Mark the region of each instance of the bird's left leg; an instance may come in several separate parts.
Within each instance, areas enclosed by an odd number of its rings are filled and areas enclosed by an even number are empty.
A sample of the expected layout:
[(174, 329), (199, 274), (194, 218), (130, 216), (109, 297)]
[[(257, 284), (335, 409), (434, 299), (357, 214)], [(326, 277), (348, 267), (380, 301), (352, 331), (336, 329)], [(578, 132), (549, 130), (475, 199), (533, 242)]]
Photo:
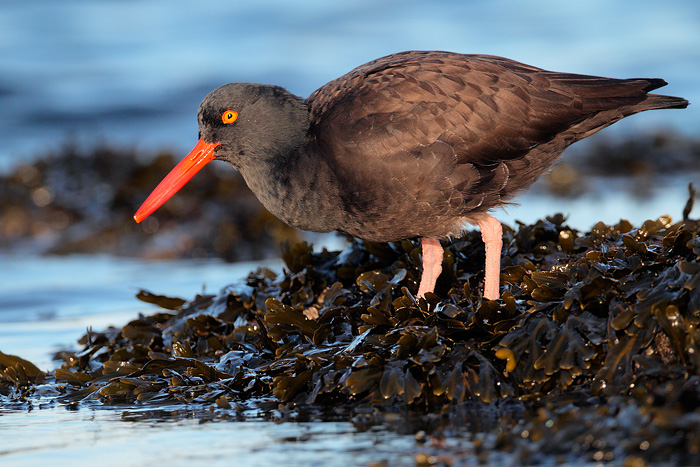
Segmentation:
[(499, 288), (500, 276), (500, 267), (502, 243), (502, 227), (500, 221), (489, 215), (484, 215), (477, 223), (481, 232), (482, 239), (485, 245), (485, 272), (484, 297), (490, 300), (496, 300), (500, 298)]

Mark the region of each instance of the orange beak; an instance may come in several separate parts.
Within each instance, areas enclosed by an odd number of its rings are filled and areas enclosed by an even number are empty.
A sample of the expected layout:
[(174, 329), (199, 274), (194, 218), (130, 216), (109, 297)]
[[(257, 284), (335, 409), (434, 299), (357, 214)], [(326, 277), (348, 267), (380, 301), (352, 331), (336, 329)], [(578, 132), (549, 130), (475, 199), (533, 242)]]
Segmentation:
[(187, 156), (179, 163), (171, 171), (160, 183), (141, 206), (133, 217), (138, 224), (156, 210), (175, 194), (180, 189), (199, 171), (208, 163), (215, 159), (214, 149), (222, 143), (207, 143), (200, 139), (197, 144)]

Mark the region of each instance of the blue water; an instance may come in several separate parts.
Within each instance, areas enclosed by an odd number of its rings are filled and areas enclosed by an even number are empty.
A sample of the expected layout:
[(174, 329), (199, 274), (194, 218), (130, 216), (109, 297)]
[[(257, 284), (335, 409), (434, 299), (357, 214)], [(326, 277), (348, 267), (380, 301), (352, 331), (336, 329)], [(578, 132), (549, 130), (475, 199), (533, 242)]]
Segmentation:
[[(24, 467), (54, 465), (93, 466), (97, 463), (102, 466), (166, 465), (265, 466), (283, 465), (304, 467), (311, 466), (338, 467), (380, 465), (415, 466), (414, 456), (419, 453), (439, 454), (440, 448), (418, 445), (413, 435), (399, 435), (384, 431), (359, 432), (348, 422), (315, 422), (278, 424), (273, 422), (219, 423), (200, 423), (197, 419), (129, 421), (138, 410), (117, 409), (91, 411), (70, 411), (63, 409), (36, 410), (28, 414), (18, 413), (0, 414), (0, 432), (5, 434), (13, 430), (18, 436), (12, 436), (10, 444), (0, 444), (0, 462), (3, 466), (16, 465)], [(459, 452), (464, 456), (475, 456), (472, 441), (465, 439), (460, 441)]]
[(0, 171), (53, 148), (69, 138), (89, 145), (103, 141), (153, 152), (167, 147), (183, 154), (197, 141), (196, 108), (208, 91), (229, 81), (249, 81), (279, 84), (302, 96), (358, 65), (389, 53), (411, 49), (436, 49), (502, 55), (549, 69), (617, 77), (662, 77), (671, 84), (663, 91), (685, 97), (697, 104), (684, 111), (649, 112), (623, 121), (605, 131), (638, 133), (662, 127), (696, 135), (700, 127), (700, 6), (696, 0), (588, 0), (584, 2), (537, 0), (518, 2), (495, 0), (425, 2), (417, 0), (386, 1), (360, 0), (286, 2), (279, 0), (249, 2), (166, 0), (65, 0), (30, 0), (2, 3), (0, 10)]

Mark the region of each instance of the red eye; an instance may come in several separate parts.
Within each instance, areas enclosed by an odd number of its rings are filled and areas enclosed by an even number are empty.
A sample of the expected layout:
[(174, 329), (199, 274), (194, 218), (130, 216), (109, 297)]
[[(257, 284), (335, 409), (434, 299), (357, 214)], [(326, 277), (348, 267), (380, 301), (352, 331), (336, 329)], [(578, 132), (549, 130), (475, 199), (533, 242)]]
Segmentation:
[(222, 115), (222, 122), (225, 124), (229, 124), (233, 123), (237, 120), (238, 116), (237, 112), (230, 110), (226, 110)]

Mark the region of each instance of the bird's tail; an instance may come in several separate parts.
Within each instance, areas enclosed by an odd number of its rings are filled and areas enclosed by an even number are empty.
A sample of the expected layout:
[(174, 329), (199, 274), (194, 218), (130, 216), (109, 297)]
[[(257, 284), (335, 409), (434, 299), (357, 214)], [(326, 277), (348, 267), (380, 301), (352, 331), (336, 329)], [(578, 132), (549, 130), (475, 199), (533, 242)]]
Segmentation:
[[(646, 98), (641, 105), (644, 108), (641, 110), (666, 109), (682, 109), (687, 107), (689, 103), (686, 99), (678, 97), (655, 94), (647, 94)], [(640, 79), (637, 81), (646, 81), (648, 84), (642, 89), (646, 93), (667, 85), (667, 82), (662, 79)]]

